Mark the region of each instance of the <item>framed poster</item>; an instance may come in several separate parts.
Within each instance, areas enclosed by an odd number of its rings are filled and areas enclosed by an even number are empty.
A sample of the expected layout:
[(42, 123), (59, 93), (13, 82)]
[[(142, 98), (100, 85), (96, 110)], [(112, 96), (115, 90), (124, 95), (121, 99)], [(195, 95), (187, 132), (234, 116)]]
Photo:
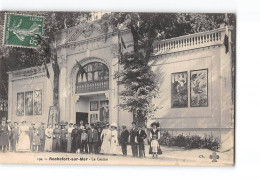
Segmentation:
[(187, 71), (183, 72), (173, 73), (171, 75), (171, 108), (184, 108), (188, 107), (188, 88), (187, 84), (188, 80), (188, 75)]
[(103, 100), (105, 101), (100, 101), (100, 105), (99, 114), (100, 121), (107, 122), (109, 122), (109, 101), (107, 100)]
[(94, 123), (98, 121), (98, 114), (90, 114), (90, 123)]
[(17, 113), (16, 111), (17, 116), (24, 116), (24, 92), (19, 92), (21, 93), (17, 93)]
[(59, 111), (58, 107), (54, 106), (50, 106), (49, 111), (48, 120), (48, 124), (52, 124), (53, 127), (54, 125), (55, 124), (59, 123)]
[(28, 91), (26, 92), (25, 93), (25, 115), (29, 116), (32, 115), (33, 115), (33, 91)]
[(98, 101), (90, 101), (90, 111), (98, 111)]
[(190, 106), (193, 107), (207, 107), (208, 105), (208, 69), (203, 69), (199, 70), (194, 70), (190, 71)]
[(34, 105), (33, 107), (34, 111), (34, 115), (42, 115), (42, 90), (35, 90), (34, 93)]

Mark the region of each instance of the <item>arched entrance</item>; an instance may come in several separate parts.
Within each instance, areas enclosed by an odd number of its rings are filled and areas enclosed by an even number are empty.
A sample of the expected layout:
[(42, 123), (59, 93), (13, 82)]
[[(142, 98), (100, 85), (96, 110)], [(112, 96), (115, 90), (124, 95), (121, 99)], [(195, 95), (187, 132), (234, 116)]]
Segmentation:
[(98, 121), (109, 122), (109, 116), (110, 103), (109, 99), (110, 79), (110, 74), (108, 65), (103, 61), (105, 60), (92, 58), (87, 60), (81, 60), (80, 63), (86, 72), (86, 74), (82, 75), (79, 70), (78, 65), (75, 65), (75, 67), (72, 71), (72, 93), (72, 106), (76, 109), (71, 111), (73, 116), (75, 116), (74, 120), (77, 124), (81, 121), (91, 123)]

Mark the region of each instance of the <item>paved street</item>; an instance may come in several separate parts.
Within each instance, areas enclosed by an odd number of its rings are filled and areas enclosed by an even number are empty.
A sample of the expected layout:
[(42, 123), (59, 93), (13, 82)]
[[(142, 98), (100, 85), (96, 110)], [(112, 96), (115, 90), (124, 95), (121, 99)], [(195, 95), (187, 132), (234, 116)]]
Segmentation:
[[(217, 152), (218, 157), (217, 162), (212, 162), (212, 159), (209, 159), (213, 152), (209, 150), (205, 149), (200, 149), (186, 150), (181, 148), (175, 147), (161, 147), (164, 153), (157, 159), (153, 159), (151, 154), (150, 156), (148, 153), (149, 146), (146, 146), (146, 158), (141, 159), (139, 158), (135, 158), (131, 156), (131, 148), (132, 147), (128, 146), (128, 156), (124, 158), (121, 154), (116, 156), (108, 155), (94, 155), (88, 154), (54, 153), (16, 153), (12, 152), (0, 153), (0, 162), (11, 163), (16, 163), (39, 164), (74, 164), (107, 165), (107, 164), (120, 165), (172, 165), (201, 166), (216, 166), (220, 165), (230, 166), (232, 163), (232, 151), (226, 152), (225, 153)], [(12, 159), (10, 162), (10, 157)]]

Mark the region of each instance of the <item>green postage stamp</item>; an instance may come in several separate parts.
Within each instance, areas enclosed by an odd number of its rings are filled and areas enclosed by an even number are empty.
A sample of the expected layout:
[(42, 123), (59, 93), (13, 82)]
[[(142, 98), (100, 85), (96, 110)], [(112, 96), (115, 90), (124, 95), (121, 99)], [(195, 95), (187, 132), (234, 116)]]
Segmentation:
[(35, 39), (38, 35), (42, 38), (43, 30), (43, 25), (44, 17), (39, 16), (25, 15), (6, 13), (5, 18), (5, 25), (4, 30), (3, 45), (18, 47), (33, 48), (37, 47), (37, 40)]

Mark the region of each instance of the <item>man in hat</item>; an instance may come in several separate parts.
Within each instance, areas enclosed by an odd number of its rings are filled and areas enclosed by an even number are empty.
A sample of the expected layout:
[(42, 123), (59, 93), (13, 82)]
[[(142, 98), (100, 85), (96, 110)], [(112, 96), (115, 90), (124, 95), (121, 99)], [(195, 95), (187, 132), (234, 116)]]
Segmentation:
[(7, 150), (8, 144), (8, 127), (6, 123), (6, 121), (7, 120), (3, 119), (0, 126), (0, 151), (6, 152), (5, 151)]
[(30, 126), (29, 131), (30, 145), (30, 150), (33, 151), (33, 135), (36, 129), (35, 127), (35, 123), (31, 123), (31, 128)]
[(132, 152), (133, 157), (138, 157), (138, 150), (137, 135), (136, 122), (132, 122), (132, 129), (130, 131), (130, 136), (129, 134), (130, 138), (130, 141)]
[(98, 131), (94, 128), (94, 126), (95, 128), (94, 123), (91, 124), (91, 128), (92, 129), (88, 130), (88, 135), (89, 149), (89, 153), (92, 154), (94, 153), (97, 154), (97, 150), (98, 136)]
[(68, 129), (67, 129), (64, 127), (68, 124), (63, 121), (62, 120), (60, 124), (61, 128), (61, 132), (60, 145), (60, 151), (62, 152), (66, 152), (67, 150), (67, 143)]
[(59, 152), (60, 150), (60, 143), (61, 135), (61, 131), (58, 124), (55, 124), (55, 129), (53, 131), (53, 144), (52, 148), (53, 146), (53, 151), (55, 152)]
[(18, 123), (16, 122), (14, 122), (14, 127), (12, 128), (11, 143), (11, 149), (12, 151), (16, 151), (16, 145), (18, 141), (19, 135), (19, 130)]
[(41, 124), (38, 128), (39, 135), (41, 146), (40, 144), (39, 150), (40, 152), (44, 152), (45, 144), (45, 129), (46, 131), (45, 127), (45, 123), (43, 122), (41, 122)]
[(7, 150), (10, 151), (12, 150), (11, 141), (12, 137), (12, 133), (13, 125), (12, 126), (11, 121), (9, 118), (6, 122), (8, 127), (8, 143)]
[(78, 142), (77, 138), (78, 140), (78, 135), (79, 125), (78, 124), (74, 124), (74, 127), (71, 134), (72, 139), (71, 150), (72, 153), (77, 153), (75, 152), (79, 149), (80, 145), (79, 147)]
[(100, 123), (97, 125), (98, 136), (97, 149), (97, 153), (99, 154), (101, 150), (102, 140), (101, 139), (102, 127)]
[(120, 138), (120, 142), (122, 150), (123, 156), (127, 156), (127, 147), (129, 135), (129, 131), (127, 130), (126, 125), (123, 124), (122, 126), (123, 130), (121, 133)]
[(143, 129), (142, 130), (142, 126), (138, 126), (137, 137), (138, 146), (139, 152), (139, 157), (142, 158), (144, 157), (145, 146), (144, 145), (144, 140), (147, 136), (147, 135)]

